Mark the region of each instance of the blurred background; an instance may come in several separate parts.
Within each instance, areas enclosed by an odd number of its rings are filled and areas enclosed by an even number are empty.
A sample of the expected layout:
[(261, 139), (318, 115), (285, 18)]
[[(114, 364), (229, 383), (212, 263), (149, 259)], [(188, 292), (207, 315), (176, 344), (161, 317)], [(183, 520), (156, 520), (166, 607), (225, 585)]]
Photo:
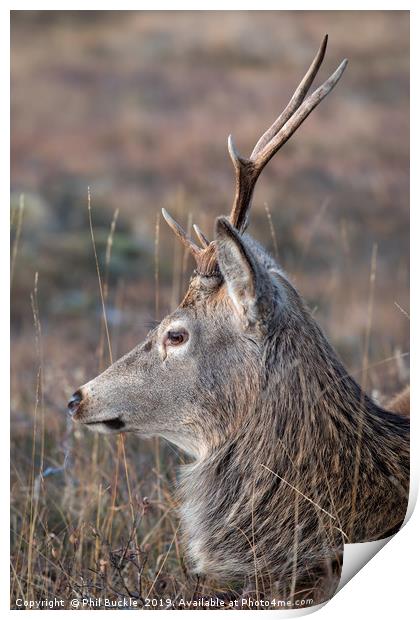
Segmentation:
[[(162, 489), (172, 478), (178, 457), (166, 447), (133, 439), (121, 440), (89, 437), (67, 425), (65, 404), (73, 390), (105, 368), (109, 361), (92, 236), (93, 231), (114, 360), (142, 340), (152, 324), (176, 306), (186, 289), (192, 265), (158, 214), (164, 206), (186, 227), (196, 222), (211, 237), (215, 215), (228, 213), (233, 195), (233, 172), (225, 144), (231, 132), (241, 153), (248, 156), (256, 141), (283, 108), (308, 67), (325, 33), (329, 33), (329, 46), (316, 86), (347, 56), (350, 64), (338, 86), (307, 120), (264, 171), (255, 194), (249, 231), (279, 259), (350, 370), (360, 382), (363, 352), (368, 339), (368, 389), (379, 399), (392, 394), (408, 381), (409, 301), (409, 12), (388, 11), (240, 12), (12, 11), (12, 145), (11, 213), (12, 233), (12, 531), (15, 587), (58, 588), (42, 558), (54, 548), (65, 563), (70, 557), (69, 534), (91, 520), (101, 523), (119, 506), (119, 532), (125, 527), (133, 497), (149, 495), (152, 507), (145, 517), (145, 532), (166, 507)], [(173, 534), (164, 517), (161, 530), (149, 535), (158, 556)], [(127, 452), (128, 465), (118, 490), (112, 486), (114, 472)], [(93, 564), (99, 561), (96, 545), (85, 536)], [(88, 187), (90, 191), (92, 230), (89, 223)], [(87, 501), (100, 488), (97, 502)], [(113, 526), (106, 530), (111, 538), (116, 535)]]

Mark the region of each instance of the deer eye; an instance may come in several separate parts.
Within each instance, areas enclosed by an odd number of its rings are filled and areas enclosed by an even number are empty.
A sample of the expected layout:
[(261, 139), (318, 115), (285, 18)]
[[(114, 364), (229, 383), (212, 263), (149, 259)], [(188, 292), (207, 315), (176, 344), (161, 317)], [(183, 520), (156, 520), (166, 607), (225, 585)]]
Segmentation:
[(164, 346), (178, 346), (188, 341), (189, 335), (187, 331), (182, 329), (177, 330), (169, 330), (166, 334), (164, 340)]

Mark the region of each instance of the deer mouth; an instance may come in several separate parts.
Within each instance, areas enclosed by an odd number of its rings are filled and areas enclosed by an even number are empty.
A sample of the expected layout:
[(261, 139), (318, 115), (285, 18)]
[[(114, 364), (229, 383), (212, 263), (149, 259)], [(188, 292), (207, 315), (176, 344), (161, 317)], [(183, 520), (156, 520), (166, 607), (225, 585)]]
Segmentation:
[(118, 431), (124, 429), (125, 423), (121, 419), (117, 417), (112, 419), (104, 420), (103, 421), (99, 420), (91, 422), (85, 422), (86, 425), (93, 428), (100, 425), (103, 426), (112, 431)]

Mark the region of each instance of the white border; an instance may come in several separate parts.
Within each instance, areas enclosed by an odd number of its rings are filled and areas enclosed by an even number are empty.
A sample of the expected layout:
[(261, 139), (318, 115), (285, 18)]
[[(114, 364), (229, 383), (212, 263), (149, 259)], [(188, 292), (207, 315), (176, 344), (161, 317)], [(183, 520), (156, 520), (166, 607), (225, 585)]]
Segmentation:
[[(157, 2), (151, 3), (122, 1), (118, 3), (93, 1), (88, 4), (75, 0), (71, 3), (43, 2), (36, 3), (28, 1), (1, 3), (0, 38), (2, 48), (2, 95), (0, 99), (3, 146), (1, 153), (2, 182), (0, 189), (3, 196), (1, 212), (3, 241), (0, 245), (4, 295), (9, 290), (8, 275), (9, 226), (7, 205), (10, 199), (8, 181), (10, 177), (9, 158), (9, 71), (10, 63), (9, 10), (16, 10), (140, 10), (357, 10), (411, 10), (412, 88), (412, 110), (419, 110), (418, 83), (420, 47), (419, 14), (414, 2), (320, 2), (316, 3), (297, 1), (293, 3), (251, 2), (244, 0), (240, 3), (215, 0), (209, 4)], [(317, 613), (319, 618), (325, 620), (339, 618), (345, 620), (361, 613), (366, 617), (393, 618), (397, 615), (409, 619), (418, 613), (418, 561), (417, 554), (420, 525), (420, 512), (418, 508), (403, 530), (325, 606)], [(411, 279), (411, 309), (416, 309), (419, 298), (419, 245), (414, 235), (419, 229), (419, 211), (420, 205), (417, 180), (419, 157), (414, 140), (419, 134), (419, 124), (413, 112), (411, 116), (412, 137), (411, 164), (413, 171), (411, 185), (411, 203), (416, 207), (411, 210), (411, 271), (418, 276)], [(412, 383), (412, 461), (412, 491), (418, 489), (419, 465), (416, 455), (420, 453), (416, 415), (419, 401), (416, 386), (418, 364), (413, 354), (411, 367)], [(4, 538), (1, 548), (3, 550), (1, 580), (2, 587), (1, 606), (7, 614), (12, 613), (9, 609), (9, 556), (8, 549), (9, 523), (8, 510), (1, 513), (2, 522), (1, 533)], [(7, 413), (3, 410), (3, 425), (2, 440), (5, 445), (1, 451), (2, 481), (8, 480), (9, 463), (8, 450), (9, 423)], [(9, 339), (9, 307), (7, 302), (3, 302), (0, 307), (1, 316), (2, 342), (7, 350)], [(9, 363), (5, 355), (0, 358), (3, 402), (8, 402), (9, 384)], [(411, 349), (415, 351), (414, 343), (418, 341), (418, 321), (413, 321), (411, 328)], [(2, 491), (2, 497), (9, 497), (8, 484)], [(288, 612), (263, 612), (277, 614), (285, 618)], [(229, 612), (253, 614), (262, 612)], [(105, 612), (95, 611), (96, 617)]]

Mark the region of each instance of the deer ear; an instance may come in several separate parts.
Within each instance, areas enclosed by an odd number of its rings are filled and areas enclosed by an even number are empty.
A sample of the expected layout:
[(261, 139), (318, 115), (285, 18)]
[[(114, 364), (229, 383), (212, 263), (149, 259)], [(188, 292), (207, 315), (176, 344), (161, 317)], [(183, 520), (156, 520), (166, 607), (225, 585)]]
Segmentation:
[(255, 324), (259, 317), (263, 308), (265, 283), (264, 274), (259, 264), (237, 230), (232, 226), (227, 218), (219, 217), (216, 221), (216, 247), (218, 264), (226, 284), (228, 293), (242, 322), (248, 326)]

